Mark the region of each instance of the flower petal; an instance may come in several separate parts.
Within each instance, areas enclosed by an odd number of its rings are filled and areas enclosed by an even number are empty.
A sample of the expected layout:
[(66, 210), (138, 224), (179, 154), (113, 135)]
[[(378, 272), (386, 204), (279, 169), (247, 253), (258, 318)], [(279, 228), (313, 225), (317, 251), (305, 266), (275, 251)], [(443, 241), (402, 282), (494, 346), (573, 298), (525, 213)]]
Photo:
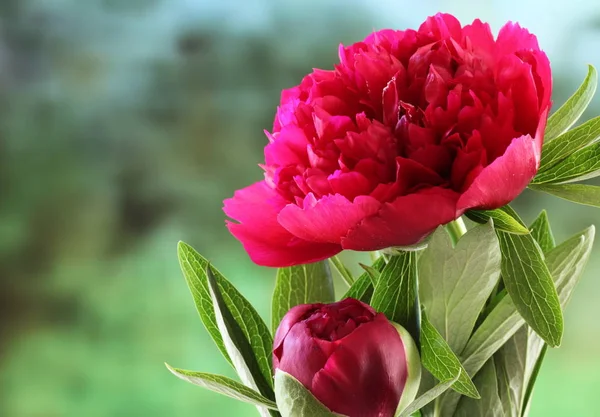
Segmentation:
[[(279, 362), (275, 366), (276, 369), (280, 369), (292, 375), (310, 391), (313, 379), (313, 376), (321, 370), (327, 361), (332, 349), (336, 347), (334, 343), (316, 339), (311, 333), (306, 323), (301, 322), (292, 326), (280, 347), (282, 349)], [(325, 345), (325, 349), (321, 348), (321, 344)]]
[(381, 314), (372, 322), (363, 324), (339, 342), (337, 348), (329, 358), (323, 369), (315, 374), (312, 383), (312, 391), (319, 400), (333, 411), (344, 415), (367, 417), (393, 416), (397, 407), (408, 376), (404, 345), (397, 332)]
[(314, 262), (328, 258), (338, 253), (342, 250), (339, 245), (331, 244), (325, 244), (303, 240), (291, 234), (277, 222), (277, 217), (280, 211), (286, 206), (287, 202), (265, 183), (262, 181), (235, 192), (234, 197), (224, 201), (224, 211), (230, 217), (238, 221), (240, 223), (227, 222), (227, 226), (232, 234), (241, 242), (252, 260), (259, 265), (276, 267), (280, 267)]
[(503, 156), (499, 157), (481, 171), (458, 201), (457, 207), (458, 211), (464, 211), (472, 208), (485, 209), (493, 209), (498, 208), (508, 203), (518, 196), (526, 187), (536, 174), (540, 158), (540, 149), (535, 140), (529, 134), (513, 139)]
[(380, 202), (370, 196), (359, 196), (352, 202), (340, 194), (328, 195), (322, 197), (317, 201), (311, 192), (304, 200), (304, 208), (294, 205), (288, 205), (281, 211), (278, 217), (279, 223), (292, 234), (302, 239), (318, 242), (339, 244), (342, 237), (346, 235), (349, 229), (354, 227), (365, 218), (376, 213), (380, 206)]
[(273, 368), (275, 369), (279, 368), (279, 362), (283, 352), (283, 343), (291, 329), (291, 328), (305, 318), (308, 313), (320, 308), (323, 304), (303, 304), (291, 308), (285, 315), (280, 323), (274, 336), (273, 351)]
[(526, 29), (521, 27), (518, 23), (509, 22), (500, 29), (496, 43), (496, 51), (498, 56), (507, 55), (523, 50), (539, 50), (539, 45), (536, 36), (532, 34)]
[(439, 187), (432, 187), (424, 189), (413, 194), (402, 196), (391, 202), (384, 204), (376, 215), (367, 218), (354, 228), (350, 230), (346, 237), (342, 239), (342, 247), (346, 249), (364, 251), (375, 250), (393, 246), (405, 246), (414, 244), (420, 241), (438, 226), (453, 220), (463, 212), (457, 213), (456, 203), (460, 195), (452, 190)]

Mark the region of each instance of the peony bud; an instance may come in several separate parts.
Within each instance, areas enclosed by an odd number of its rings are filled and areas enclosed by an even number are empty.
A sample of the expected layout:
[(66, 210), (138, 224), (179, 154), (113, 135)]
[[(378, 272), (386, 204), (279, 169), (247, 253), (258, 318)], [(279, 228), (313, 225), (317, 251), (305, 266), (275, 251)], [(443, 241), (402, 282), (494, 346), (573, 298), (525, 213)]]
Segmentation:
[(406, 330), (362, 302), (349, 298), (336, 303), (301, 305), (292, 308), (284, 317), (275, 335), (273, 357), (274, 369), (282, 371), (294, 377), (326, 407), (335, 413), (351, 417), (393, 417), (397, 411), (406, 407), (414, 400), (419, 386), (421, 371), (420, 359), (414, 342)]

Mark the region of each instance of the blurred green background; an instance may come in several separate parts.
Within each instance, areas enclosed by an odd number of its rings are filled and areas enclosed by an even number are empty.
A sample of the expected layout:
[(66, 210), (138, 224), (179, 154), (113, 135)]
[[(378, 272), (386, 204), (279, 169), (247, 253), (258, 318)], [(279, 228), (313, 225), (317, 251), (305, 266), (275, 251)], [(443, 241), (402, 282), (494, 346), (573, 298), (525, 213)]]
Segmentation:
[[(255, 416), (255, 409), (177, 380), (163, 366), (164, 360), (178, 367), (233, 375), (201, 325), (177, 264), (176, 241), (185, 240), (214, 262), (267, 317), (275, 270), (253, 266), (237, 241), (225, 230), (221, 202), (236, 190), (260, 178), (264, 130), (271, 125), (281, 89), (295, 85), (312, 67), (331, 68), (337, 57), (337, 44), (358, 41), (374, 29), (414, 27), (436, 11), (450, 11), (466, 23), (479, 16), (497, 31), (506, 20), (516, 20), (537, 34), (554, 67), (555, 103), (559, 106), (584, 78), (587, 62), (600, 67), (600, 11), (595, 0), (412, 1), (394, 0), (122, 0), (0, 0), (0, 417)], [(567, 312), (566, 336), (562, 348), (549, 352), (536, 389), (532, 411), (534, 417), (600, 415), (596, 407), (600, 382), (600, 259), (600, 244)], [(532, 220), (542, 207), (547, 207), (559, 241), (592, 223), (600, 224), (600, 212), (527, 191), (515, 204), (526, 220)], [(595, 99), (585, 117), (600, 113), (600, 101)]]

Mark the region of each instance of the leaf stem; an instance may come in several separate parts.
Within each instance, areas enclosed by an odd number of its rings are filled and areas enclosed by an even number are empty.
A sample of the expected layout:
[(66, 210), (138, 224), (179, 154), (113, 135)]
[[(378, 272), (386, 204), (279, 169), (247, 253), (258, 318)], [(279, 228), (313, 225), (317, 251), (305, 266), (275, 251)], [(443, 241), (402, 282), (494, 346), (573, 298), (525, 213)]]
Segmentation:
[(351, 272), (347, 269), (339, 257), (335, 255), (329, 259), (331, 263), (337, 271), (345, 283), (350, 287), (354, 284), (354, 279)]
[(456, 245), (458, 241), (467, 231), (466, 226), (461, 216), (455, 220), (447, 224), (446, 223), (446, 228), (451, 238), (454, 245)]

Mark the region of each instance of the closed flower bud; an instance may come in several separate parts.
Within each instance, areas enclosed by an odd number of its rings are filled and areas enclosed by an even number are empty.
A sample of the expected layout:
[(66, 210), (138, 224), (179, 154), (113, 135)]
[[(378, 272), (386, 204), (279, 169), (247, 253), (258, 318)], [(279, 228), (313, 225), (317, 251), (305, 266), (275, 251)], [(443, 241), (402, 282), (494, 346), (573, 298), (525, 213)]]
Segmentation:
[(294, 377), (326, 407), (334, 413), (352, 417), (393, 417), (397, 410), (405, 408), (415, 398), (420, 380), (421, 368), (419, 356), (414, 342), (407, 331), (360, 301), (349, 298), (336, 303), (301, 305), (293, 308), (285, 315), (275, 335), (273, 358), (274, 369), (282, 371)]

